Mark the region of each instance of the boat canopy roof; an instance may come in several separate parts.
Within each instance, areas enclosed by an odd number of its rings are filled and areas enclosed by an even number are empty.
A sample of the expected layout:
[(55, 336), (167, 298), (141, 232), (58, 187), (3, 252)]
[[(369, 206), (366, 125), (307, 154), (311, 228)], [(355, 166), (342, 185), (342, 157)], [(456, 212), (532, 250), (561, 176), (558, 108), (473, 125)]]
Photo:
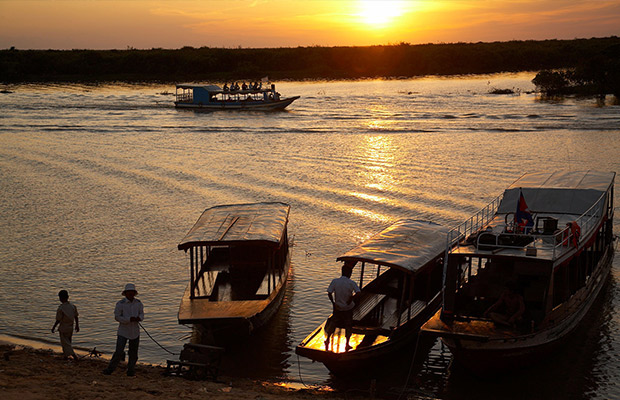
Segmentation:
[(231, 245), (236, 244), (260, 244), (278, 247), (285, 234), (290, 210), (290, 206), (284, 203), (276, 202), (266, 202), (262, 203), (228, 205), (221, 205), (206, 209), (178, 246), (178, 250), (185, 250), (191, 247), (198, 246)]
[(216, 85), (209, 85), (190, 83), (184, 83), (182, 84), (177, 84), (176, 87), (178, 89), (197, 89), (195, 88), (203, 89), (209, 92), (223, 92), (222, 88)]
[(582, 215), (592, 207), (600, 197), (606, 193), (613, 184), (616, 172), (578, 171), (557, 171), (555, 172), (542, 172), (525, 174), (511, 185), (504, 193), (503, 198), (497, 212), (503, 214), (514, 212), (521, 192), (530, 211), (534, 213), (569, 214)]
[(445, 250), (448, 228), (432, 222), (407, 219), (399, 221), (373, 236), (363, 243), (339, 257), (337, 261), (360, 261), (397, 268), (413, 274)]

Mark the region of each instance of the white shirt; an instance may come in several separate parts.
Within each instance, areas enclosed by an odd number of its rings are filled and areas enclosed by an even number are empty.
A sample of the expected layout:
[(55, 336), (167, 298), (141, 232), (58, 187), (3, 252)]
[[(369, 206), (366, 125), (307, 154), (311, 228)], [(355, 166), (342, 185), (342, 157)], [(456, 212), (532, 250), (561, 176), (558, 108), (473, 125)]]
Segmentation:
[(130, 317), (139, 317), (141, 321), (144, 319), (143, 303), (135, 297), (132, 302), (125, 298), (124, 298), (116, 303), (114, 314), (115, 316), (115, 320), (119, 322), (117, 334), (128, 339), (137, 339), (140, 335), (140, 329), (138, 321), (130, 321)]
[(332, 280), (326, 292), (335, 294), (335, 308), (340, 311), (347, 311), (353, 309), (355, 305), (352, 300), (354, 293), (359, 293), (360, 290), (357, 284), (349, 278), (343, 275), (339, 278)]

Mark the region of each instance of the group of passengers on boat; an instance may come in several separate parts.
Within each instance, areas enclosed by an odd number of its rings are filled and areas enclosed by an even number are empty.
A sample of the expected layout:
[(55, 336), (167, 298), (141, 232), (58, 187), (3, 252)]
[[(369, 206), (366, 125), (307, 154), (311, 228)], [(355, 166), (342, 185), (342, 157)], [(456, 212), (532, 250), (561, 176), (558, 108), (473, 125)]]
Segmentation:
[(231, 84), (229, 88), (227, 81), (223, 86), (223, 90), (226, 91), (252, 90), (258, 90), (262, 89), (262, 82), (261, 82), (255, 81), (257, 82), (251, 82), (248, 84), (244, 81), (240, 87), (237, 81), (232, 83)]

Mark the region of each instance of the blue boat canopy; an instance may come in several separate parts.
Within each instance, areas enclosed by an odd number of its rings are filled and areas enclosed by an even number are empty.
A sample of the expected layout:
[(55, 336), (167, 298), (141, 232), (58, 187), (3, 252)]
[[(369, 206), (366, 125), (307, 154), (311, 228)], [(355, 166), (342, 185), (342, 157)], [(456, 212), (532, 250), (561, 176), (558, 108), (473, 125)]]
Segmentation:
[(222, 88), (216, 85), (206, 85), (190, 83), (184, 83), (182, 84), (177, 84), (176, 87), (178, 89), (200, 89), (205, 90), (211, 93), (218, 92), (223, 92)]

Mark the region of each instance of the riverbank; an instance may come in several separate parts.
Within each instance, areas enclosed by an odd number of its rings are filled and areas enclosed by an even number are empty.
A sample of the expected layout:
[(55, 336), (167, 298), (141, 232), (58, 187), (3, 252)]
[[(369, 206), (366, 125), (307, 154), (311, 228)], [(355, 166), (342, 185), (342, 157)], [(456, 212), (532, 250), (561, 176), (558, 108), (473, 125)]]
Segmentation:
[[(0, 343), (0, 391), (4, 400), (22, 400), (55, 398), (64, 399), (116, 399), (130, 396), (134, 399), (169, 398), (198, 399), (250, 399), (254, 400), (283, 399), (337, 399), (343, 397), (338, 393), (319, 388), (304, 388), (300, 389), (281, 384), (220, 376), (218, 382), (206, 381), (192, 381), (177, 377), (163, 376), (164, 368), (159, 366), (139, 365), (136, 369), (136, 377), (127, 377), (123, 365), (111, 376), (102, 375), (102, 371), (108, 360), (85, 356), (77, 362), (64, 360), (60, 354), (52, 351)], [(347, 396), (350, 400), (356, 397)]]

